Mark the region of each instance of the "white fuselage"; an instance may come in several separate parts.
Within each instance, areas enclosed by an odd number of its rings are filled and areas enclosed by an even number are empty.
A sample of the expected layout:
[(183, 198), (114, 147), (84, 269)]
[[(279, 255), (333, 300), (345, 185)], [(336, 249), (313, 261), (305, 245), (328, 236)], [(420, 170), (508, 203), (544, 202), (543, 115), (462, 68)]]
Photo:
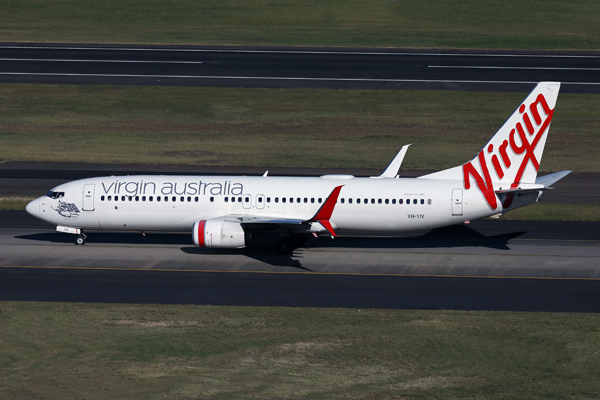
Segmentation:
[(439, 227), (488, 216), (499, 212), (491, 209), (478, 190), (464, 190), (463, 181), (408, 178), (357, 178), (349, 176), (303, 177), (192, 176), (147, 176), (98, 177), (70, 182), (54, 188), (51, 193), (58, 193), (55, 198), (44, 196), (29, 204), (27, 211), (52, 224), (83, 229), (132, 230), (190, 230), (195, 222), (229, 215), (281, 217), (308, 220), (317, 212), (335, 187), (343, 185), (330, 221), (335, 231), (354, 230), (401, 231)]

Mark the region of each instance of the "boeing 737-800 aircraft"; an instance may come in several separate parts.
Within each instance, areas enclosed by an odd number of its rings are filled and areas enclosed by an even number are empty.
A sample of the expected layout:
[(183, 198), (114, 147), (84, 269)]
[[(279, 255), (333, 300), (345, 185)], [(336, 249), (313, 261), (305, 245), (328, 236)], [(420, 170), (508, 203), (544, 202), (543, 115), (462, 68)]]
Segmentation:
[(191, 230), (194, 245), (212, 248), (242, 248), (249, 244), (255, 232), (275, 233), (283, 237), (278, 246), (280, 252), (287, 253), (303, 243), (308, 234), (334, 236), (345, 230), (403, 231), (441, 227), (496, 215), (539, 201), (549, 186), (572, 171), (563, 171), (541, 177), (537, 175), (560, 87), (559, 82), (541, 82), (536, 87), (478, 154), (466, 164), (417, 178), (399, 178), (398, 172), (408, 146), (404, 146), (381, 176), (360, 178), (349, 175), (326, 175), (319, 177), (302, 177), (236, 176), (224, 177), (202, 176), (118, 176), (91, 178), (70, 182), (54, 188), (48, 194), (29, 203), (26, 209), (32, 215), (57, 226), (57, 231), (79, 235), (75, 243), (84, 245), (86, 237), (82, 230)]

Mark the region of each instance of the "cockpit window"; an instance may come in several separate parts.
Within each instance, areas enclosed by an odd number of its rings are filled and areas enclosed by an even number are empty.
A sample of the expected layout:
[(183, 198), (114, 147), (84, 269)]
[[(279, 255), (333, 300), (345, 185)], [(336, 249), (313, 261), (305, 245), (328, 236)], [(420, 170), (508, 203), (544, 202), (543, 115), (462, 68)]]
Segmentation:
[(47, 193), (46, 196), (51, 198), (54, 199), (58, 199), (64, 197), (65, 192), (55, 192), (51, 191)]

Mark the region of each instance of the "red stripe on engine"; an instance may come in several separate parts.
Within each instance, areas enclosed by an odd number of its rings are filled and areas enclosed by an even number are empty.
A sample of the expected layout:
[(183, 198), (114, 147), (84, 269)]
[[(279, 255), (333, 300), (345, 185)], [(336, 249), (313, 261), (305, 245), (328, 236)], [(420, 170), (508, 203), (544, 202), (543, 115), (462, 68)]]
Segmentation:
[(206, 247), (205, 244), (205, 228), (206, 220), (200, 220), (198, 224), (197, 232), (198, 238), (198, 246), (201, 247)]

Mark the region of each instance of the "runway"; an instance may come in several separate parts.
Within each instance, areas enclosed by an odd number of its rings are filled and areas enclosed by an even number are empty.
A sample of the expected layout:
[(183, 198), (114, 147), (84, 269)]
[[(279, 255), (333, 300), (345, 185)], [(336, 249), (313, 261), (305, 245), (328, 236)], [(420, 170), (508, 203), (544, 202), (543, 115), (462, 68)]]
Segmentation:
[(121, 271), (113, 270), (0, 268), (0, 301), (41, 301), (166, 304), (197, 304), (220, 305), (318, 307), (480, 310), (501, 311), (600, 312), (600, 282), (585, 280), (557, 280), (411, 277), (291, 274), (141, 271)]
[(334, 240), (328, 238), (310, 239), (305, 248), (297, 249), (290, 257), (275, 253), (273, 238), (260, 238), (252, 248), (238, 250), (196, 249), (191, 243), (191, 233), (152, 232), (143, 237), (139, 232), (90, 232), (86, 246), (75, 246), (71, 235), (63, 234), (19, 211), (2, 211), (0, 216), (0, 300), (125, 302), (336, 307), (414, 308), (482, 310), (600, 312), (600, 223), (564, 223), (486, 220), (430, 231), (409, 232), (393, 236), (349, 234)]
[(432, 90), (474, 90), (529, 91), (537, 82), (545, 80), (562, 81), (562, 92), (600, 93), (600, 52), (538, 52), (423, 50), (381, 49), (262, 48), (161, 46), (54, 45), (16, 44), (6, 43), (0, 46), (0, 82), (83, 84), (173, 85), (289, 88), (293, 87), (349, 89)]

